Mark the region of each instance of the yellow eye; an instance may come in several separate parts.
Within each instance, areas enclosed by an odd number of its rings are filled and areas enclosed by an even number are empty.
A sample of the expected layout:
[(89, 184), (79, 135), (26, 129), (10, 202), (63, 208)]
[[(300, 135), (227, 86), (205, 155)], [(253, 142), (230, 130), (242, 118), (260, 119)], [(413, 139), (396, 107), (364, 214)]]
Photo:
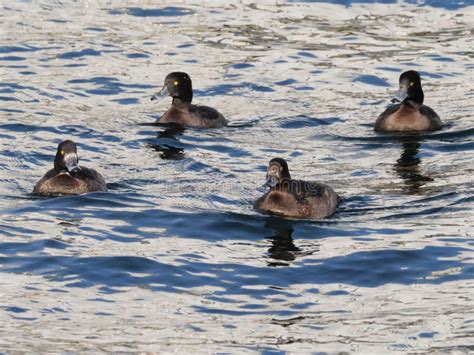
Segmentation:
[(176, 86), (180, 83), (178, 81), (174, 81), (173, 85), (174, 84)]
[(62, 149), (60, 152), (61, 155), (64, 155), (65, 153)]
[(409, 85), (411, 88), (414, 84), (414, 82), (410, 82)]

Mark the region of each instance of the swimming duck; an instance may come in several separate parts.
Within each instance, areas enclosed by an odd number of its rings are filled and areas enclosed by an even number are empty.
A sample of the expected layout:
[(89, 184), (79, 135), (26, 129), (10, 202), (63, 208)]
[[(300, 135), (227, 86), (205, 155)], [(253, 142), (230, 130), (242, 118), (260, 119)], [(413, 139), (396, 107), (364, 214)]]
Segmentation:
[(105, 191), (107, 190), (105, 181), (101, 174), (94, 170), (84, 167), (78, 165), (77, 147), (75, 143), (69, 139), (59, 144), (54, 162), (54, 168), (50, 170), (44, 175), (42, 179), (38, 181), (33, 190), (34, 194), (45, 196), (77, 195), (89, 192), (100, 191)]
[(420, 132), (433, 131), (441, 129), (442, 123), (436, 112), (428, 106), (423, 105), (424, 95), (421, 84), (420, 76), (417, 71), (412, 70), (402, 73), (399, 79), (399, 90), (392, 102), (400, 102), (390, 106), (377, 118), (374, 128), (375, 132)]
[(267, 180), (266, 185), (270, 187), (270, 191), (256, 201), (255, 208), (265, 213), (278, 215), (295, 218), (317, 219), (329, 216), (335, 212), (338, 202), (338, 196), (331, 187), (317, 182), (297, 180), (292, 179), (290, 175), (287, 163), (283, 158), (274, 158), (269, 163), (267, 171)]
[(166, 76), (164, 85), (160, 92), (154, 95), (151, 100), (155, 100), (162, 96), (170, 96), (173, 98), (171, 107), (165, 113), (158, 121), (161, 123), (177, 123), (185, 126), (197, 128), (219, 128), (227, 126), (227, 121), (222, 114), (215, 109), (207, 106), (195, 105), (191, 104), (193, 96), (192, 82), (188, 74), (181, 72), (172, 72)]

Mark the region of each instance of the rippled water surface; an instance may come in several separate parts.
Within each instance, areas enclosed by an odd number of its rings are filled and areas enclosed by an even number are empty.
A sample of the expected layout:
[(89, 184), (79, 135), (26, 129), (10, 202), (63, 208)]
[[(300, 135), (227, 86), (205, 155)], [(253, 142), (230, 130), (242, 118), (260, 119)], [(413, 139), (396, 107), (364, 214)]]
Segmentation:
[[(113, 1), (68, 3), (52, 1), (3, 1), (0, 7), (0, 94), (0, 350), (211, 351), (404, 351), (474, 350), (473, 184), (474, 162), (474, 55), (473, 51), (474, 13), (473, 0), (420, 2), (331, 1), (248, 4), (159, 3), (154, 1)], [(287, 159), (294, 177), (328, 182), (343, 198), (337, 214), (322, 221), (297, 221), (259, 215), (251, 206), (262, 193), (267, 162), (276, 155)], [(373, 121), (389, 102), (402, 70), (420, 70), (427, 104), (435, 109), (446, 124), (441, 132), (415, 136), (376, 135), (372, 130)], [(150, 99), (168, 72), (187, 71), (193, 79), (195, 102), (217, 107), (231, 122), (228, 128), (213, 130), (180, 129), (151, 125), (170, 105), (170, 98), (151, 103)], [(66, 138), (78, 142), (81, 162), (104, 173), (109, 192), (51, 199), (31, 196), (33, 185), (52, 165), (57, 144)]]

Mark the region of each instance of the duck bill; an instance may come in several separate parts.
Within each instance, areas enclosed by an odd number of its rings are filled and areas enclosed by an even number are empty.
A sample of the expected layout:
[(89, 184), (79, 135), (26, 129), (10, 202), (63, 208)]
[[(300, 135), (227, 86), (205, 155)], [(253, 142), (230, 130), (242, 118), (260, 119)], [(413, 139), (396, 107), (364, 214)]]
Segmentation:
[(269, 186), (267, 187), (274, 188), (278, 183), (278, 178), (275, 176), (268, 176), (267, 174), (267, 179), (264, 185), (265, 186)]
[(406, 99), (408, 95), (407, 92), (407, 88), (405, 87), (400, 87), (400, 88), (396, 93), (393, 99), (392, 98), (392, 103), (401, 102), (402, 102)]
[(72, 172), (80, 170), (80, 168), (78, 164), (78, 159), (77, 154), (73, 153), (69, 153), (64, 156), (64, 164), (69, 172), (71, 173)]
[(160, 91), (156, 93), (151, 97), (151, 101), (154, 101), (166, 96), (169, 96), (170, 94), (170, 93), (166, 85), (160, 90)]

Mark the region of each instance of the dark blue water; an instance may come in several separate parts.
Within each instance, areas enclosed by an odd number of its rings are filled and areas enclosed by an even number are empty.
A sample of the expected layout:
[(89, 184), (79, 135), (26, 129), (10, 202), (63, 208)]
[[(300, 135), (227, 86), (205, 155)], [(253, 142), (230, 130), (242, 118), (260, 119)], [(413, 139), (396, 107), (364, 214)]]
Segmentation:
[[(422, 4), (373, 2), (369, 17), (359, 2), (320, 4), (287, 4), (278, 9), (273, 5), (151, 6), (84, 7), (46, 1), (3, 4), (0, 18), (5, 35), (0, 46), (0, 109), (3, 119), (0, 125), (0, 287), (0, 349), (19, 350), (192, 351), (199, 348), (215, 351), (254, 350), (271, 353), (282, 351), (403, 351), (472, 350), (473, 313), (473, 155), (474, 145), (470, 13), (472, 3), (443, 1)], [(288, 160), (293, 177), (329, 183), (343, 197), (336, 215), (320, 221), (293, 220), (260, 215), (251, 206), (263, 192), (267, 161), (278, 156)], [(373, 121), (389, 102), (401, 71), (412, 68), (420, 71), (427, 104), (436, 109), (444, 123), (443, 131), (419, 135), (376, 135), (372, 129)], [(230, 127), (218, 130), (185, 129), (154, 124), (170, 103), (166, 98), (156, 104), (149, 101), (168, 72), (186, 70), (194, 80), (195, 102), (215, 106), (230, 120)], [(101, 171), (107, 180), (109, 192), (48, 199), (30, 195), (36, 181), (52, 166), (57, 144), (66, 138), (77, 141), (81, 163)]]

